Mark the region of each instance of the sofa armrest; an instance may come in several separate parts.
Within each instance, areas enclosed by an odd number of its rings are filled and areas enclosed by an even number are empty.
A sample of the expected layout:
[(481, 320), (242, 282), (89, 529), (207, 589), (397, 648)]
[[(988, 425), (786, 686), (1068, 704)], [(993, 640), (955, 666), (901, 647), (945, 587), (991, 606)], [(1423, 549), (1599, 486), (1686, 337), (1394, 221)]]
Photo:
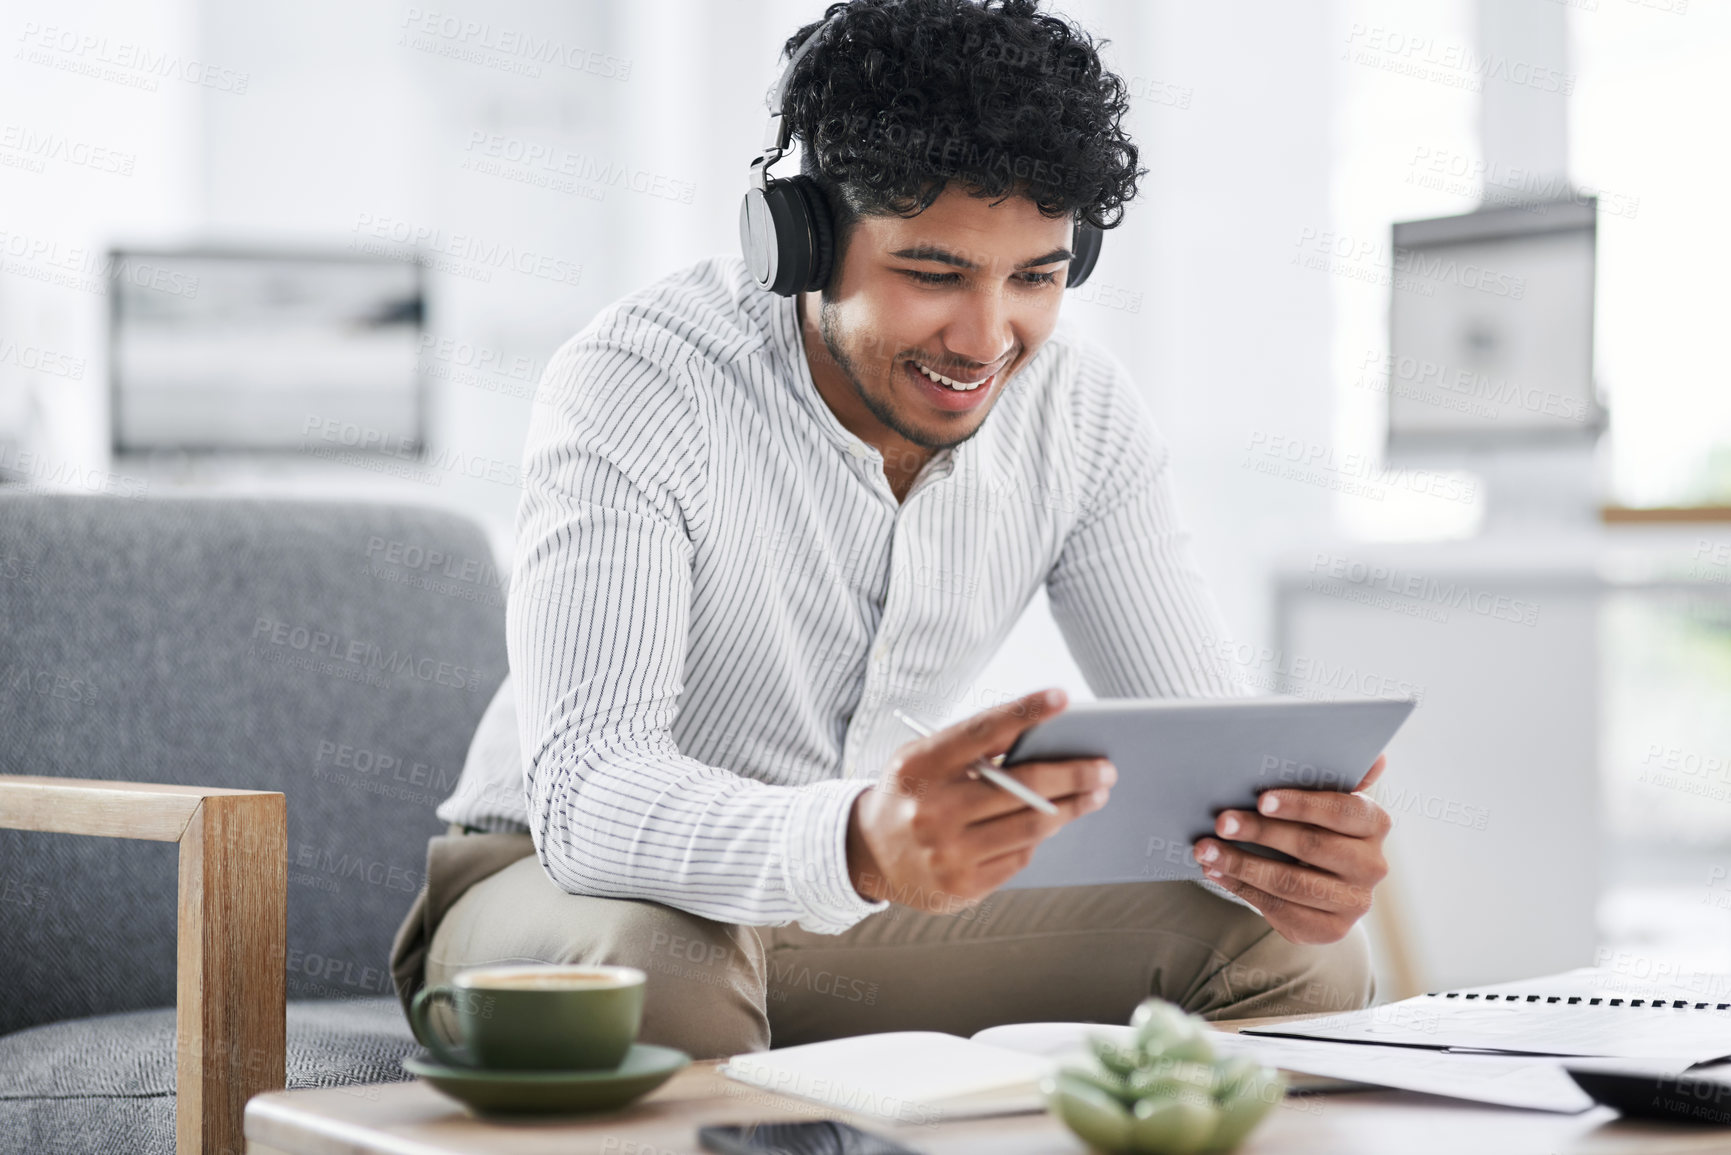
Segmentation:
[(0, 828), (177, 842), (179, 846), (177, 956), (176, 1155), (207, 1155), (244, 1151), (243, 1116), (245, 1102), (255, 1093), (284, 1087), (286, 1034), (286, 800), (282, 793), (90, 780), (0, 775)]

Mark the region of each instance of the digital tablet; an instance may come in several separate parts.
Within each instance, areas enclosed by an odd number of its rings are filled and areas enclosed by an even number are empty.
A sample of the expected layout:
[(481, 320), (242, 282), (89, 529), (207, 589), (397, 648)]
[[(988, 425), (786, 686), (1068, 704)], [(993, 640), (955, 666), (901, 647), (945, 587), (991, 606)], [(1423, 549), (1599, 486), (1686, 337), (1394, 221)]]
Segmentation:
[[(1192, 853), (1196, 839), (1213, 835), (1215, 819), (1223, 809), (1253, 810), (1260, 792), (1275, 788), (1352, 791), (1417, 704), (1411, 699), (1320, 700), (1269, 697), (1225, 699), (1117, 699), (1077, 704), (1024, 732), (1004, 757), (1003, 765), (1081, 757), (1108, 757), (1117, 768), (1118, 779), (1104, 808), (1068, 823), (1038, 847), (1029, 865), (1004, 886), (1009, 889), (1202, 878)], [(1291, 858), (1268, 848), (1233, 841), (1246, 851), (1287, 861)]]

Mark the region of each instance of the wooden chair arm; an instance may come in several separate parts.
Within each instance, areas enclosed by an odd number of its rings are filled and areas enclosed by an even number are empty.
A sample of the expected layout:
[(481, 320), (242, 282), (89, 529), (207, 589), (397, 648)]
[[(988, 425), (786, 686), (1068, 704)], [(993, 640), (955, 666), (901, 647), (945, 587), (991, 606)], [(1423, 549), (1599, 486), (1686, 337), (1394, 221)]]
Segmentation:
[(212, 1155), (244, 1152), (243, 1114), (246, 1101), (257, 1092), (282, 1089), (285, 1083), (286, 1021), (286, 799), (282, 793), (107, 781), (0, 775), (0, 828), (177, 842), (179, 846), (177, 953), (176, 1155)]

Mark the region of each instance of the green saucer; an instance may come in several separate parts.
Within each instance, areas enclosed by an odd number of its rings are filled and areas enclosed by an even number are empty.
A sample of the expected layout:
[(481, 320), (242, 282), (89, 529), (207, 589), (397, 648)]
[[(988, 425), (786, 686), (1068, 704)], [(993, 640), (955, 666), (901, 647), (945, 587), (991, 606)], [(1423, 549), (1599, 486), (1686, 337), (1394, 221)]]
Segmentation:
[(600, 1111), (622, 1106), (660, 1086), (692, 1060), (685, 1052), (662, 1046), (634, 1044), (619, 1067), (592, 1071), (504, 1071), (449, 1067), (413, 1055), (402, 1060), (403, 1067), (477, 1112), (499, 1114), (578, 1113)]

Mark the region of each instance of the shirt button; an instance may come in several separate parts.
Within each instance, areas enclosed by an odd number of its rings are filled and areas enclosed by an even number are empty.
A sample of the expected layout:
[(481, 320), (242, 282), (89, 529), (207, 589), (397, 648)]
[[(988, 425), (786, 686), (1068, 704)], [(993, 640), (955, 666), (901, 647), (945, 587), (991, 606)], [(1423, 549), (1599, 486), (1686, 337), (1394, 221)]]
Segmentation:
[(870, 450), (864, 446), (859, 444), (848, 444), (847, 449), (848, 454), (858, 460), (866, 460), (870, 455)]

